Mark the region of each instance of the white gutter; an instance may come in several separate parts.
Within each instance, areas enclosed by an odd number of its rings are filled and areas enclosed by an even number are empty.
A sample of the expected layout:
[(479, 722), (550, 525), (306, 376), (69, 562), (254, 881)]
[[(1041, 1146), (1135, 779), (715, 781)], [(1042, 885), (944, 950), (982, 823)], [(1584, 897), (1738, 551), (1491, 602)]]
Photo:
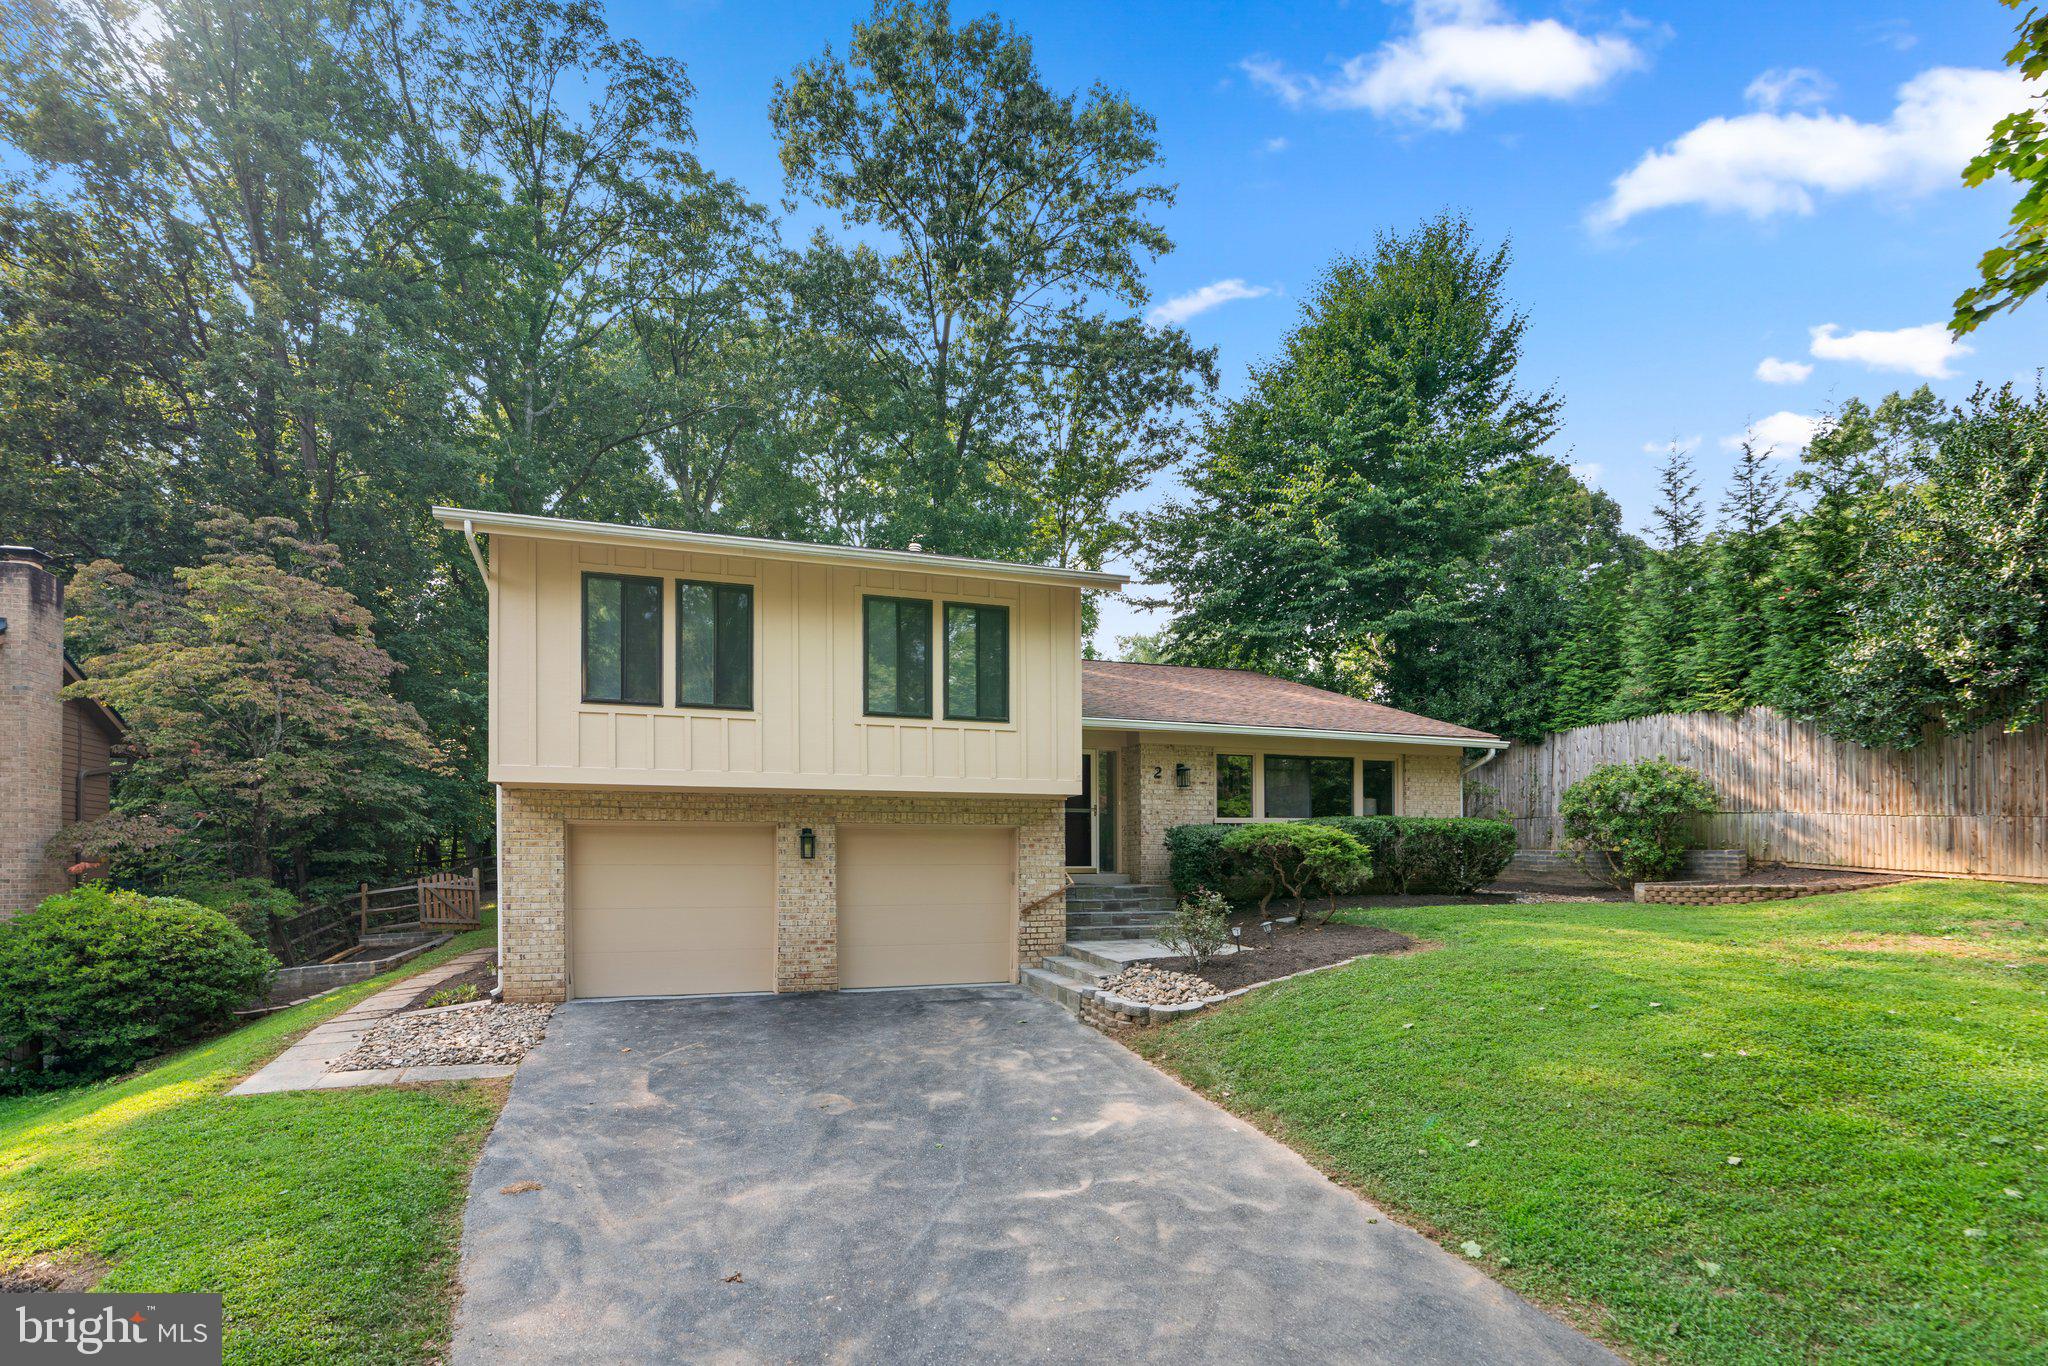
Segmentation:
[(685, 549), (710, 554), (741, 554), (773, 559), (876, 566), (909, 572), (964, 575), (1096, 590), (1115, 590), (1129, 583), (1126, 575), (903, 551), (829, 545), (764, 538), (621, 525), (571, 519), (435, 506), (431, 512), (442, 525), (470, 534), (477, 531), (546, 539)]
[(1083, 727), (1098, 729), (1211, 734), (1259, 737), (1330, 740), (1463, 748), (1484, 748), (1496, 751), (1507, 748), (1512, 742), (1496, 738), (1447, 737), (1341, 730), (1139, 720), (1083, 716)]
[(460, 525), (470, 553), (479, 570), (481, 576), (487, 585), (490, 581), (489, 567), (482, 553), (477, 541), (472, 519), (465, 517)]

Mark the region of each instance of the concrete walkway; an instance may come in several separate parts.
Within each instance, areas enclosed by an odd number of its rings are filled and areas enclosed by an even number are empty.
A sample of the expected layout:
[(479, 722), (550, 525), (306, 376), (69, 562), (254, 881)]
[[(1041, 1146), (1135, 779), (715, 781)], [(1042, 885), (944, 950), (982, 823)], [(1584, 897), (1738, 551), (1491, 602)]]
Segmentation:
[(487, 948), (470, 951), (386, 988), (315, 1027), (275, 1059), (230, 1090), (229, 1095), (251, 1095), (293, 1090), (349, 1088), (403, 1082), (451, 1081), (506, 1077), (515, 1073), (512, 1065), (451, 1065), (330, 1072), (332, 1064), (354, 1047), (362, 1034), (429, 987), (457, 977), (490, 958), (495, 951)]
[(1297, 1156), (1046, 1002), (1009, 987), (658, 1001), (573, 1002), (554, 1013), (547, 1039), (525, 1059), (471, 1181), (452, 1362), (465, 1366), (511, 1361), (1102, 1362), (1613, 1363), (1605, 1350), (1322, 1176)]

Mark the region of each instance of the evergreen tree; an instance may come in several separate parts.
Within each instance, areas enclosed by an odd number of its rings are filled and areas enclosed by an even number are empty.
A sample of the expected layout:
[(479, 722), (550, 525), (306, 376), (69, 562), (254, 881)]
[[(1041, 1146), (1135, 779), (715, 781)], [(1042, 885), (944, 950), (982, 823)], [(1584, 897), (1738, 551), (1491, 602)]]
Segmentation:
[(1552, 699), (1547, 729), (1560, 730), (1615, 719), (1616, 698), (1627, 676), (1626, 645), (1633, 577), (1641, 573), (1642, 547), (1631, 540), (1621, 555), (1587, 575), (1570, 600), (1569, 625), (1556, 651), (1545, 661), (1544, 674)]
[(1693, 691), (1693, 646), (1700, 595), (1701, 533), (1704, 515), (1690, 455), (1675, 442), (1668, 450), (1659, 475), (1659, 500), (1652, 514), (1654, 555), (1643, 572), (1632, 579), (1633, 600), (1624, 636), (1625, 674), (1609, 718), (1654, 714), (1679, 707)]
[(1724, 501), (1719, 533), (1706, 549), (1706, 577), (1692, 642), (1691, 693), (1683, 705), (1692, 710), (1736, 711), (1755, 703), (1769, 628), (1763, 607), (1771, 591), (1779, 528), (1787, 505), (1786, 493), (1768, 466), (1769, 457), (1745, 440)]

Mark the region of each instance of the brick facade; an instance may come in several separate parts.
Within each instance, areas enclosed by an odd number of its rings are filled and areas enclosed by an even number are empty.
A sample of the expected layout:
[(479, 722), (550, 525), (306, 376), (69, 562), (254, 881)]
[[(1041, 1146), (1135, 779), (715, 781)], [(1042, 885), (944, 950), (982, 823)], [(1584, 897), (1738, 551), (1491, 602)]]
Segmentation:
[(65, 822), (67, 785), (64, 760), (64, 707), (59, 694), (64, 684), (62, 585), (48, 570), (22, 559), (0, 559), (0, 618), (6, 618), (7, 632), (0, 639), (0, 918), (8, 917), (71, 885), (64, 856), (48, 848), (51, 837)]
[[(777, 991), (831, 990), (837, 988), (837, 827), (840, 823), (981, 826), (1013, 826), (1017, 829), (1018, 945), (1020, 963), (1031, 967), (1058, 950), (1065, 937), (1063, 801), (1057, 798), (977, 798), (787, 794), (734, 794), (587, 788), (502, 787), (500, 913), (504, 942), (502, 976), (508, 1001), (560, 1001), (567, 995), (566, 844), (569, 823), (608, 821), (773, 824), (776, 828)], [(797, 843), (805, 826), (818, 838), (815, 858), (802, 860)]]
[(1454, 749), (1435, 751), (1416, 751), (1404, 755), (1401, 761), (1401, 796), (1400, 815), (1419, 817), (1456, 817), (1462, 815), (1462, 751)]

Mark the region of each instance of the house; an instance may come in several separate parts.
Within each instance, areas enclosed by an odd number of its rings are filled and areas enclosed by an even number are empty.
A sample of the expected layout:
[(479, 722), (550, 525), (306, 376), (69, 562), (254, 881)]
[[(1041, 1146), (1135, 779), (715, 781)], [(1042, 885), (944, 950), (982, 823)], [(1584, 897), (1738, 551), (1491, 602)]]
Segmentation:
[(437, 507), (436, 518), (465, 536), (489, 587), (489, 770), (499, 805), (501, 967), (507, 999), (818, 990), (1011, 981), (1062, 945), (1068, 874), (1166, 879), (1165, 832), (1172, 824), (1366, 812), (1458, 816), (1464, 752), (1504, 748), (1494, 736), (1255, 673), (1084, 660), (1081, 594), (1122, 586), (1119, 574)]
[(63, 585), (49, 570), (49, 558), (28, 546), (0, 546), (0, 918), (5, 918), (77, 883), (67, 870), (75, 859), (52, 839), (65, 824), (104, 816), (110, 801), (111, 753), (123, 733), (119, 717), (94, 701), (62, 698), (60, 690), (84, 676), (63, 649)]

